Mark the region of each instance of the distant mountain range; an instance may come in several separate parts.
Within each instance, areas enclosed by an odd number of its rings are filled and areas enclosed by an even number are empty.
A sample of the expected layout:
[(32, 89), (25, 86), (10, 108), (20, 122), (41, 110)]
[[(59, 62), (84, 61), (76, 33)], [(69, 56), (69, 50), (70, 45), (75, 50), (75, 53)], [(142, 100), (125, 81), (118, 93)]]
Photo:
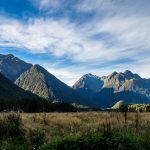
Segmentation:
[[(92, 104), (88, 102), (88, 100), (73, 89), (58, 79), (41, 66), (39, 65), (34, 65), (27, 63), (24, 61), (12, 55), (13, 54), (3, 55), (1, 53), (0, 58), (0, 73), (2, 74), (10, 80), (12, 84), (20, 89), (27, 91), (29, 91), (45, 99), (52, 101), (59, 102), (63, 102), (81, 104), (88, 105), (92, 105)], [(11, 93), (10, 95), (13, 97), (9, 97), (12, 99), (20, 97), (17, 94), (15, 98)], [(9, 89), (11, 92), (11, 88), (10, 90), (8, 85), (7, 88), (8, 95), (9, 95)], [(14, 91), (14, 95), (16, 93), (15, 89)], [(22, 98), (26, 98), (23, 95)]]
[(121, 73), (113, 72), (111, 75), (100, 77), (91, 74), (87, 74), (80, 78), (73, 86), (74, 89), (81, 94), (88, 97), (93, 101), (94, 98), (94, 104), (100, 107), (109, 107), (119, 100), (124, 100), (126, 104), (127, 103), (150, 103), (150, 79), (145, 79), (141, 78), (138, 74), (133, 74), (131, 71), (127, 70), (124, 73), (120, 72)]
[[(35, 94), (41, 97), (51, 101), (57, 101), (62, 102), (73, 103), (95, 107), (110, 107), (114, 105), (117, 101), (122, 100), (126, 103), (150, 103), (150, 79), (141, 78), (138, 74), (134, 74), (130, 71), (126, 71), (122, 73), (115, 72), (110, 75), (106, 76), (100, 77), (90, 74), (83, 75), (72, 87), (70, 87), (58, 79), (50, 73), (45, 69), (39, 65), (33, 65), (22, 60), (16, 57), (11, 54), (7, 55), (2, 55), (1, 53), (0, 58), (0, 78), (1, 82), (0, 91), (6, 91), (4, 93), (0, 92), (0, 97), (6, 97), (11, 99), (16, 98), (23, 97), (21, 98), (35, 96)], [(29, 90), (31, 92), (25, 92)]]
[(34, 65), (28, 70), (21, 74), (17, 80), (15, 82), (18, 86), (24, 89), (32, 92), (46, 99), (53, 101), (59, 101), (63, 102), (74, 103), (89, 104), (88, 101), (85, 101), (85, 98), (80, 95), (74, 90), (70, 87), (64, 83), (62, 82), (53, 75), (49, 73), (49, 72), (39, 65)]

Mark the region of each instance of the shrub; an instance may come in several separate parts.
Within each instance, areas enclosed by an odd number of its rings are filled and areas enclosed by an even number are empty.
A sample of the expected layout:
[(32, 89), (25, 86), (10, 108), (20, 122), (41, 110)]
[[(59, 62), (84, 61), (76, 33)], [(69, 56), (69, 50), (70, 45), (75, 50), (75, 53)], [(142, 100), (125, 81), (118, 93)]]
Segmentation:
[(45, 132), (39, 129), (29, 129), (29, 131), (27, 137), (29, 141), (29, 142), (35, 149), (39, 149), (42, 144), (44, 144), (45, 140)]
[(19, 138), (16, 138), (12, 139), (4, 139), (0, 141), (0, 149), (3, 150), (33, 150), (33, 149), (26, 141), (26, 140)]
[(61, 139), (58, 139), (42, 147), (42, 150), (77, 150), (109, 150), (107, 149), (116, 150), (134, 150), (132, 149), (141, 150), (146, 150), (150, 148), (150, 143), (146, 142), (142, 139), (135, 136), (129, 133), (125, 132), (113, 131), (109, 136), (105, 134), (97, 132), (98, 133), (90, 133), (90, 134), (79, 137), (73, 137)]
[(0, 120), (0, 138), (6, 137), (7, 138), (11, 138), (21, 136), (23, 133), (23, 129), (21, 127), (21, 118), (19, 114), (15, 113), (11, 113), (4, 115)]

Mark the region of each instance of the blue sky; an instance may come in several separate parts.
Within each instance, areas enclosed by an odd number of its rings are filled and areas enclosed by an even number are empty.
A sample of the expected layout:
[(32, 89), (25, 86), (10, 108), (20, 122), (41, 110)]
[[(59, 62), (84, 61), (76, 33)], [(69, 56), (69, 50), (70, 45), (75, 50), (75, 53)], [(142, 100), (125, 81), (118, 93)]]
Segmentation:
[(131, 70), (146, 78), (150, 78), (150, 4), (150, 0), (73, 0), (0, 0), (0, 53), (5, 54), (11, 53), (25, 60), (34, 64), (38, 63), (46, 68), (50, 72), (69, 85), (71, 85), (84, 74), (91, 73), (101, 76), (110, 74), (114, 71), (118, 71)]

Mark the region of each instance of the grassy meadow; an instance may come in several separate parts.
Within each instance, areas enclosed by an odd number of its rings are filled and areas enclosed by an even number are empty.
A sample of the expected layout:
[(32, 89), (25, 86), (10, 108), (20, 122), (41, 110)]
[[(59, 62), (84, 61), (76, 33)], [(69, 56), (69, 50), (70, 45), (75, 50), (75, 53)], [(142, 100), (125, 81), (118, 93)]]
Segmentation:
[[(129, 113), (119, 112), (90, 112), (68, 113), (21, 113), (19, 114), (11, 112), (13, 113), (0, 113), (0, 146), (2, 150), (7, 150), (40, 149), (44, 150), (63, 149), (72, 149), (70, 150), (79, 149), (83, 149), (79, 144), (83, 146), (86, 142), (85, 149), (101, 149), (100, 148), (104, 149), (122, 149), (137, 148), (150, 149), (150, 113), (128, 112)], [(93, 147), (90, 147), (92, 143), (93, 143)], [(130, 143), (127, 147), (126, 143)], [(138, 142), (139, 146), (136, 148)], [(107, 144), (109, 145), (107, 148)], [(145, 145), (146, 147), (142, 146)]]

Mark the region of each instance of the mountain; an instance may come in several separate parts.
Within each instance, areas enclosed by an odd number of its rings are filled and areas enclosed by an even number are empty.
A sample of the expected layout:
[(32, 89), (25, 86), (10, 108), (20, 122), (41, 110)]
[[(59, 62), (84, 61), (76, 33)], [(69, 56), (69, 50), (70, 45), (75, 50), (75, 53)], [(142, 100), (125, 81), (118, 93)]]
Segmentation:
[(102, 107), (110, 107), (115, 104), (119, 99), (124, 100), (125, 103), (150, 103), (150, 79), (146, 79), (142, 78), (137, 74), (135, 74), (128, 70), (126, 70), (126, 71), (122, 73), (114, 72), (110, 75), (102, 77), (99, 77), (91, 74), (87, 74), (80, 78), (73, 86), (73, 87), (78, 93), (82, 94), (88, 98), (90, 98), (91, 102), (93, 102), (95, 106)]
[(102, 108), (106, 107), (110, 107), (116, 102), (114, 98), (114, 92), (113, 88), (103, 88), (104, 83), (103, 78), (101, 78), (95, 75), (92, 75), (91, 73), (83, 75), (73, 86), (73, 89), (77, 92), (82, 95), (88, 99), (90, 99), (90, 102), (95, 106), (93, 107), (98, 107)]
[(88, 104), (88, 101), (84, 102), (84, 98), (78, 94), (71, 88), (64, 83), (62, 82), (53, 75), (49, 73), (49, 72), (39, 65), (34, 65), (28, 70), (20, 75), (21, 76), (17, 79), (15, 83), (20, 87), (28, 91), (30, 91), (44, 98), (55, 101), (69, 102), (70, 103)]
[(37, 98), (39, 97), (35, 95), (30, 92), (28, 92), (20, 88), (12, 82), (5, 77), (0, 73), (0, 99), (6, 99), (15, 100), (24, 99), (28, 98), (27, 99)]
[(100, 92), (103, 86), (103, 80), (101, 80), (101, 78), (97, 76), (90, 73), (88, 74), (86, 74), (81, 77), (72, 87), (73, 89), (81, 95), (82, 95), (88, 99), (90, 99), (91, 103), (95, 103), (96, 102), (92, 100), (95, 99), (95, 95), (96, 97), (95, 93)]
[(51, 112), (55, 111), (68, 112), (72, 112), (76, 111), (76, 108), (73, 106), (67, 103), (52, 103), (28, 91), (23, 90), (23, 89), (18, 87), (18, 86), (8, 79), (1, 74), (0, 75), (0, 112), (3, 111), (10, 111), (14, 110), (14, 111), (33, 112)]
[[(122, 100), (126, 103), (150, 103), (150, 79), (145, 79), (141, 77), (137, 74), (135, 74), (128, 70), (124, 72), (114, 72), (107, 76), (99, 77), (90, 73), (83, 76), (74, 84), (72, 88), (68, 86), (46, 70), (42, 67), (38, 65), (34, 65), (27, 63), (11, 54), (5, 55), (0, 54), (0, 71), (2, 80), (1, 83), (1, 89), (0, 97), (13, 98), (25, 98), (29, 94), (32, 98), (33, 94), (32, 94), (23, 90), (29, 91), (42, 97), (50, 100), (55, 101), (73, 103), (81, 104), (90, 106), (95, 107), (110, 107), (115, 104), (118, 100)], [(2, 83), (4, 79), (8, 80), (9, 84)], [(12, 85), (14, 81), (16, 85)], [(19, 87), (15, 86), (18, 85)], [(21, 87), (22, 89), (18, 88)]]
[(1, 73), (10, 80), (14, 82), (20, 75), (21, 74), (27, 70), (33, 65), (28, 63), (27, 63), (11, 54), (5, 55), (0, 54), (0, 73)]
[(108, 88), (113, 88), (115, 91), (116, 92), (131, 91), (139, 94), (144, 95), (150, 98), (150, 79), (145, 79), (140, 77), (139, 75), (135, 74), (134, 74), (130, 71), (127, 70), (123, 73), (119, 73), (115, 72), (110, 75), (106, 77), (105, 76), (104, 83), (103, 87)]
[(114, 93), (114, 89), (112, 88), (102, 88), (100, 92), (95, 93), (95, 99), (93, 100), (95, 105), (95, 107), (104, 108), (108, 108), (113, 107), (111, 106), (115, 104), (117, 100), (115, 98)]
[(86, 74), (79, 79), (73, 86), (73, 89), (77, 90), (78, 89), (82, 89), (94, 92), (99, 92), (103, 86), (103, 80), (101, 80), (101, 78), (95, 75), (93, 75), (90, 73), (88, 74)]

